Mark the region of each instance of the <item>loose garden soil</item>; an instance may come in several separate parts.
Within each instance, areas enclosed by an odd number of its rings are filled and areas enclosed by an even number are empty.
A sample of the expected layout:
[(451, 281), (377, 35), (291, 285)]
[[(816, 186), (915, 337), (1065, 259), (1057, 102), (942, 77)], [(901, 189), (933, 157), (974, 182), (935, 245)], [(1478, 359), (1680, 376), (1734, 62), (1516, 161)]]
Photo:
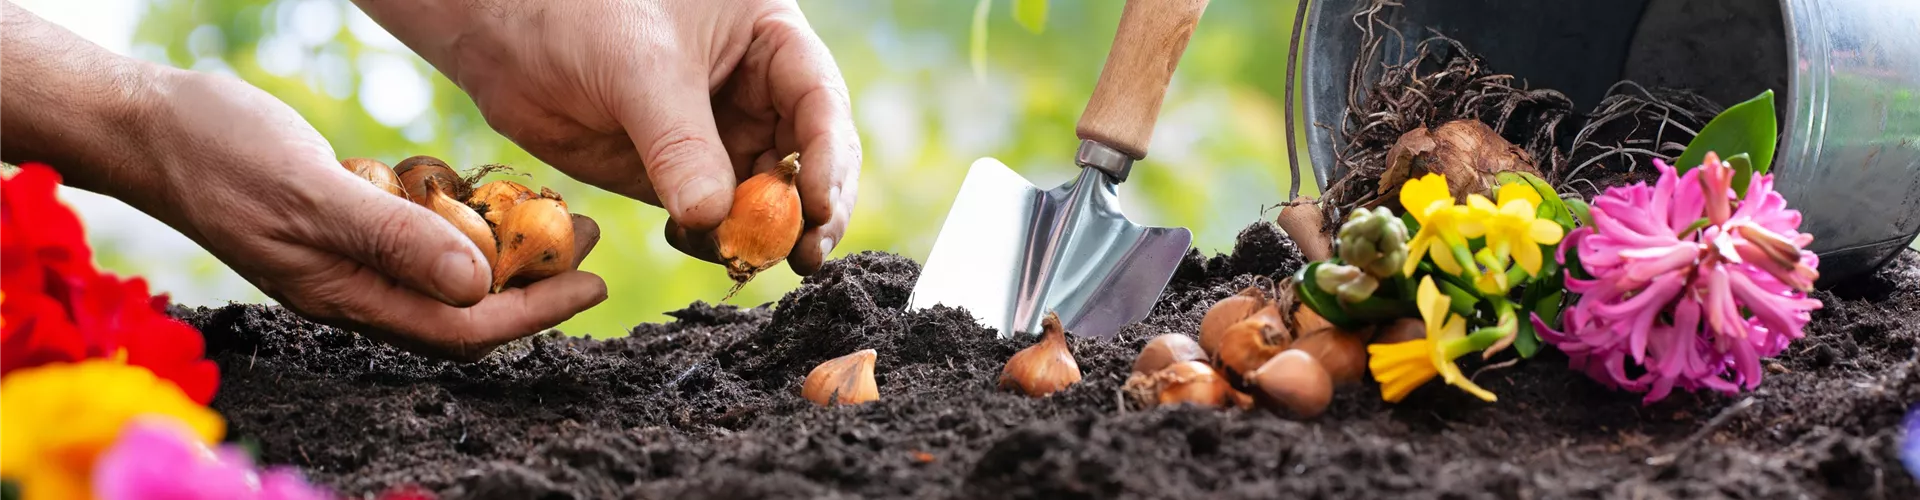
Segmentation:
[[(1151, 317), (1111, 340), (1074, 339), (1072, 349), (1086, 375), (1084, 381), (1048, 398), (1033, 399), (994, 389), (1003, 362), (1026, 342), (1001, 340), (956, 309), (904, 312), (918, 264), (884, 253), (863, 253), (833, 261), (777, 303), (749, 309), (699, 303), (671, 314), (676, 322), (635, 326), (629, 337), (595, 340), (546, 333), (508, 345), (478, 364), (431, 361), (301, 318), (278, 307), (243, 305), (175, 311), (207, 334), (209, 354), (222, 368), (222, 386), (213, 406), (229, 418), (229, 435), (255, 443), (267, 462), (297, 465), (319, 482), (354, 496), (414, 483), (448, 498), (1242, 498), (1920, 498), (1920, 489), (1897, 460), (1902, 415), (1920, 398), (1919, 329), (1911, 321), (1920, 305), (1920, 258), (1908, 253), (1873, 276), (1815, 295), (1825, 302), (1803, 339), (1772, 361), (1761, 389), (1744, 395), (1680, 394), (1646, 407), (1637, 394), (1612, 392), (1566, 367), (1565, 357), (1552, 353), (1475, 379), (1501, 399), (1487, 404), (1435, 381), (1397, 405), (1383, 404), (1374, 383), (1342, 389), (1325, 415), (1302, 423), (1255, 411), (1176, 407), (1139, 411), (1122, 405), (1119, 387), (1144, 340), (1169, 331), (1192, 335), (1206, 306), (1265, 275), (1284, 275), (1302, 264), (1296, 249), (1268, 223), (1245, 229), (1232, 253), (1208, 258), (1191, 252)], [(819, 361), (864, 348), (877, 349), (881, 401), (855, 407), (817, 407), (797, 396), (800, 380)]]

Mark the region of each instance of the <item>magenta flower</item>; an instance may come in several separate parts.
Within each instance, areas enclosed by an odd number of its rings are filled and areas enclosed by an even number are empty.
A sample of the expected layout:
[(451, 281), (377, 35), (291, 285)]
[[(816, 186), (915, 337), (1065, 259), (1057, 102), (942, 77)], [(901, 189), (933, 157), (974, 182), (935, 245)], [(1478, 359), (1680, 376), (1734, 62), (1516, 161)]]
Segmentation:
[(1752, 176), (1744, 199), (1735, 199), (1732, 167), (1709, 152), (1705, 164), (1680, 176), (1664, 162), (1654, 161), (1661, 177), (1651, 188), (1643, 183), (1610, 189), (1594, 200), (1591, 210), (1593, 225), (1572, 231), (1560, 249), (1559, 261), (1565, 265), (1567, 248), (1573, 248), (1591, 281), (1567, 275), (1566, 288), (1581, 297), (1562, 314), (1563, 331), (1554, 331), (1536, 316), (1532, 319), (1542, 338), (1569, 355), (1572, 367), (1613, 388), (1646, 392), (1645, 404), (1663, 399), (1675, 388), (1694, 390), (1704, 388), (1727, 392), (1756, 388), (1764, 375), (1758, 360), (1779, 354), (1792, 340), (1800, 338), (1813, 310), (1822, 304), (1806, 295), (1817, 278), (1817, 256), (1803, 249), (1813, 238), (1797, 231), (1801, 218), (1772, 187), (1772, 175)]
[(175, 421), (163, 418), (144, 418), (128, 424), (112, 447), (105, 451), (95, 465), (92, 480), (95, 494), (103, 500), (184, 500), (207, 499), (260, 500), (319, 500), (333, 498), (327, 492), (307, 484), (296, 471), (289, 469), (255, 470), (251, 459), (241, 449), (228, 445), (211, 448)]

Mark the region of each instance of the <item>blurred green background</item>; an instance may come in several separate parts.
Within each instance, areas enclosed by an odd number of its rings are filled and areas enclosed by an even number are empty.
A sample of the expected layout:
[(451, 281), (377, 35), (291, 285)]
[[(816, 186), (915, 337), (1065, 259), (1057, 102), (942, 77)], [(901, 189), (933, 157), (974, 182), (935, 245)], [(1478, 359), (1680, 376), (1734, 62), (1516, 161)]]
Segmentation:
[[(116, 52), (181, 67), (235, 75), (288, 102), (328, 138), (341, 157), (366, 156), (392, 163), (415, 154), (435, 155), (460, 168), (496, 162), (511, 165), (566, 196), (573, 210), (599, 220), (605, 236), (583, 267), (608, 280), (610, 300), (559, 327), (575, 335), (619, 336), (634, 324), (669, 320), (664, 314), (698, 300), (717, 301), (731, 285), (720, 267), (681, 256), (661, 240), (664, 211), (578, 183), (545, 166), (487, 127), (466, 95), (344, 0), (25, 0), (21, 5)], [(875, 249), (924, 260), (969, 163), (983, 155), (999, 158), (1041, 186), (1056, 185), (1073, 177), (1074, 126), (1109, 49), (1123, 2), (1119, 0), (991, 0), (983, 17), (976, 0), (802, 0), (799, 5), (834, 54), (848, 83), (865, 153), (859, 200), (849, 233), (834, 256)], [(1227, 251), (1235, 234), (1285, 197), (1287, 174), (1282, 112), (1286, 54), (1295, 2), (1287, 0), (1216, 0), (1209, 6), (1172, 83), (1147, 159), (1120, 188), (1128, 216), (1145, 224), (1189, 226), (1202, 252)], [(116, 201), (69, 190), (66, 197), (81, 211), (104, 266), (119, 273), (142, 275), (186, 305), (208, 305), (269, 300), (211, 256), (172, 230)], [(800, 282), (784, 265), (749, 284), (731, 303), (750, 306), (773, 301)], [(1045, 20), (1016, 16), (1016, 5), (1046, 7)]]

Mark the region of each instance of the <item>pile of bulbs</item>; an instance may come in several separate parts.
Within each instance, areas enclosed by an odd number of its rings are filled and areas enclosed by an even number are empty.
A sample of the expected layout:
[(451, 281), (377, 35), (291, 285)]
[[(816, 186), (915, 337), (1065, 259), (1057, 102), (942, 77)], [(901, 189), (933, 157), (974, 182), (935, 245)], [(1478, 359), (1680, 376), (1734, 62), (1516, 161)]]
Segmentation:
[[(1366, 346), (1374, 332), (1356, 332), (1339, 329), (1283, 292), (1277, 296), (1256, 284), (1213, 304), (1201, 321), (1198, 340), (1180, 333), (1165, 334), (1150, 340), (1137, 358), (1124, 389), (1140, 407), (1186, 404), (1217, 408), (1230, 405), (1244, 409), (1259, 406), (1284, 416), (1312, 419), (1328, 407), (1335, 385), (1359, 384), (1366, 371)], [(1292, 286), (1280, 286), (1279, 291), (1291, 290)]]
[(493, 169), (482, 168), (464, 179), (444, 162), (434, 157), (422, 155), (408, 158), (393, 167), (371, 158), (349, 158), (341, 161), (343, 167), (376, 186), (431, 210), (450, 223), (477, 246), (488, 261), (493, 274), (492, 289), (496, 293), (510, 286), (519, 286), (577, 268), (574, 225), (566, 204), (557, 193), (545, 188), (536, 192), (526, 186), (507, 180), (495, 180), (475, 187), (477, 179)]
[[(1231, 406), (1247, 409), (1257, 405), (1286, 417), (1313, 418), (1323, 412), (1330, 403), (1334, 387), (1358, 384), (1367, 371), (1366, 345), (1377, 335), (1393, 338), (1417, 338), (1425, 333), (1420, 320), (1402, 321), (1382, 330), (1351, 331), (1337, 327), (1283, 292), (1293, 288), (1289, 285), (1277, 287), (1251, 286), (1214, 304), (1202, 320), (1198, 339), (1178, 332), (1152, 338), (1136, 359), (1123, 390), (1141, 407), (1182, 404), (1216, 408)], [(1082, 374), (1066, 340), (1067, 333), (1057, 315), (1050, 313), (1043, 321), (1041, 339), (1009, 358), (998, 380), (998, 387), (1034, 397), (1044, 397), (1081, 381)], [(880, 399), (874, 377), (876, 350), (865, 349), (818, 364), (802, 383), (801, 396), (821, 406), (860, 404)], [(1270, 287), (1283, 291), (1278, 297), (1267, 291)]]

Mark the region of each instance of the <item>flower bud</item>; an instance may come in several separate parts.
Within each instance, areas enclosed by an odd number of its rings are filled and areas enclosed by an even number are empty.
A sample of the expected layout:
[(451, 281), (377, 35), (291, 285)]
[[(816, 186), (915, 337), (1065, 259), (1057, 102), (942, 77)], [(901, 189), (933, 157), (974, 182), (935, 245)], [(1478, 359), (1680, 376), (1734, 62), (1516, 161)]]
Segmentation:
[(1314, 279), (1316, 284), (1322, 291), (1337, 295), (1341, 303), (1356, 303), (1366, 299), (1377, 289), (1379, 282), (1375, 277), (1364, 272), (1359, 268), (1347, 265), (1322, 264), (1316, 268)]
[(1346, 264), (1357, 267), (1376, 278), (1383, 278), (1399, 271), (1407, 256), (1408, 231), (1404, 223), (1384, 207), (1377, 207), (1371, 211), (1355, 210), (1338, 232), (1339, 256)]

